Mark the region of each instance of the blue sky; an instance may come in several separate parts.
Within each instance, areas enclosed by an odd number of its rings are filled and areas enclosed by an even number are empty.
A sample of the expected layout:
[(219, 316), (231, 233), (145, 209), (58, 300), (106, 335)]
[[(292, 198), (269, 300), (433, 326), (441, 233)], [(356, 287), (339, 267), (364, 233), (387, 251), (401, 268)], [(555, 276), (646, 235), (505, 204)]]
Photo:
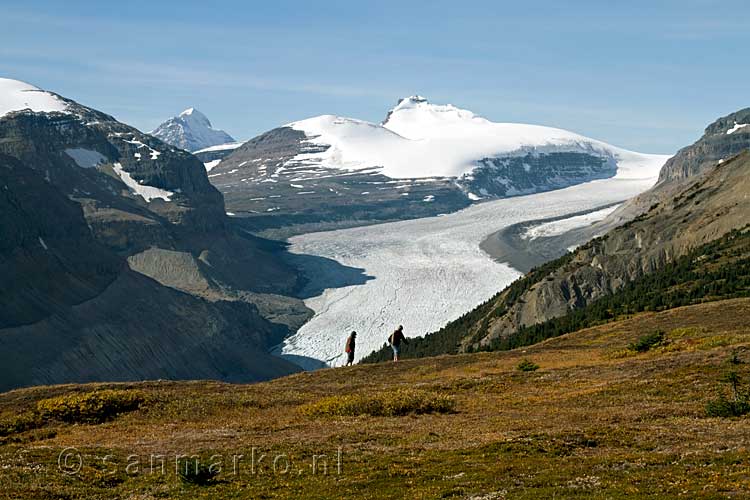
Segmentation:
[(217, 125), (241, 140), (294, 120), (328, 112), (379, 122), (400, 97), (418, 93), (437, 103), (452, 103), (496, 121), (513, 121), (558, 126), (641, 152), (669, 153), (694, 141), (712, 119), (750, 105), (750, 67), (746, 56), (750, 41), (750, 2), (693, 0), (609, 2), (595, 1), (344, 1), (140, 1), (4, 1), (0, 11), (0, 74), (32, 83), (109, 113), (145, 131), (187, 107), (196, 106)]

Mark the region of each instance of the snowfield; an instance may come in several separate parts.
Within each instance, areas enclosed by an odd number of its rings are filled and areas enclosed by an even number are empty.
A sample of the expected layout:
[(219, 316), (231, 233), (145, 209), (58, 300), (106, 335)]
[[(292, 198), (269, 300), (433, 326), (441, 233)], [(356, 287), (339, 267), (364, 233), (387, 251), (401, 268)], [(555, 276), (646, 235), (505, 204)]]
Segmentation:
[(174, 193), (166, 190), (148, 185), (142, 184), (135, 180), (128, 172), (123, 169), (121, 164), (119, 162), (113, 164), (113, 170), (133, 193), (142, 197), (146, 202), (150, 202), (154, 199), (161, 199), (165, 201), (170, 201)]
[(207, 147), (193, 152), (195, 154), (211, 152), (225, 151), (229, 150), (233, 150), (238, 148), (244, 144), (243, 142), (231, 142), (229, 143), (221, 144), (214, 146)]
[(435, 105), (418, 95), (403, 99), (389, 113), (382, 125), (356, 119), (330, 115), (323, 115), (291, 123), (285, 126), (304, 133), (309, 146), (330, 146), (322, 152), (303, 152), (294, 157), (288, 164), (316, 167), (336, 168), (347, 171), (375, 168), (377, 172), (393, 179), (438, 178), (459, 178), (470, 176), (482, 159), (522, 156), (529, 153), (534, 154), (567, 152), (584, 153), (601, 157), (617, 163), (617, 178), (641, 178), (657, 176), (667, 157), (633, 152), (565, 130), (546, 126), (512, 123), (495, 123), (471, 112), (451, 105)]
[[(450, 215), (298, 236), (290, 240), (292, 253), (318, 256), (332, 259), (346, 266), (362, 269), (369, 280), (361, 284), (328, 289), (306, 300), (305, 304), (315, 312), (315, 316), (276, 350), (309, 370), (321, 365), (318, 360), (330, 366), (340, 366), (344, 359), (343, 348), (346, 337), (353, 329), (358, 332), (356, 356), (357, 360), (383, 345), (390, 333), (401, 323), (408, 338), (435, 331), (488, 299), (521, 275), (506, 264), (497, 263), (481, 250), (479, 245), (488, 235), (516, 223), (555, 217), (591, 210), (625, 200), (650, 188), (657, 179), (633, 179), (613, 178), (586, 183), (556, 191), (483, 203)], [(316, 290), (319, 284), (344, 280), (344, 271), (309, 262), (303, 269), (310, 282), (308, 291)], [(540, 232), (557, 232), (563, 226), (577, 227), (606, 216), (610, 209), (567, 222), (557, 221), (554, 227), (546, 226)]]
[(11, 112), (27, 109), (36, 112), (66, 112), (68, 106), (66, 103), (54, 95), (27, 83), (16, 80), (4, 78), (0, 78), (0, 118)]

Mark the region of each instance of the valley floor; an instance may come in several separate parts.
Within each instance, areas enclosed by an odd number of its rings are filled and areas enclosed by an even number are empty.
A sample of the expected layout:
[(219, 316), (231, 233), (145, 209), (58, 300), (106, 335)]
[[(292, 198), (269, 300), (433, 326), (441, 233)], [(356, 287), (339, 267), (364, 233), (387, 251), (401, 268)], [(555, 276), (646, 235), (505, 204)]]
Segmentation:
[[(0, 394), (0, 424), (33, 408), (39, 399), (102, 387), (139, 390), (148, 396), (142, 408), (100, 425), (47, 424), (34, 430), (11, 432), (0, 438), (0, 498), (213, 499), (281, 498), (298, 499), (357, 498), (463, 499), (622, 498), (748, 498), (750, 494), (749, 428), (747, 418), (708, 418), (705, 404), (726, 388), (721, 380), (728, 368), (727, 359), (735, 349), (744, 363), (736, 366), (744, 384), (750, 375), (750, 299), (736, 299), (641, 315), (560, 337), (523, 350), (451, 356), (315, 371), (250, 386), (205, 382), (154, 382), (135, 384), (41, 387)], [(317, 416), (303, 410), (325, 397), (370, 396), (409, 388), (455, 399), (454, 413), (395, 416)], [(204, 486), (183, 484), (174, 474), (173, 456), (197, 455), (207, 463), (222, 461), (224, 467), (215, 484)], [(666, 333), (666, 344), (643, 354), (627, 350), (628, 344), (656, 329)], [(146, 468), (152, 455), (167, 456), (166, 472)], [(537, 372), (521, 372), (515, 368), (525, 358), (541, 366)], [(326, 473), (311, 464), (323, 453), (328, 466)], [(70, 460), (58, 462), (61, 451), (67, 447)], [(236, 472), (232, 462), (235, 455), (243, 455)], [(134, 461), (140, 466), (125, 470)]]
[[(505, 263), (496, 262), (479, 246), (489, 235), (518, 223), (586, 212), (625, 200), (649, 188), (655, 179), (621, 179), (616, 178), (590, 182), (561, 190), (483, 203), (450, 215), (298, 236), (291, 239), (293, 253), (328, 258), (360, 272), (343, 276), (340, 267), (325, 267), (316, 261), (307, 266), (303, 256), (297, 264), (310, 281), (305, 303), (316, 315), (278, 349), (307, 369), (320, 367), (320, 361), (331, 366), (343, 365), (343, 347), (347, 336), (353, 329), (358, 332), (357, 360), (383, 345), (391, 332), (401, 323), (407, 336), (423, 335), (436, 330), (487, 300), (520, 276), (520, 272)], [(590, 222), (596, 219), (582, 217), (575, 224)]]

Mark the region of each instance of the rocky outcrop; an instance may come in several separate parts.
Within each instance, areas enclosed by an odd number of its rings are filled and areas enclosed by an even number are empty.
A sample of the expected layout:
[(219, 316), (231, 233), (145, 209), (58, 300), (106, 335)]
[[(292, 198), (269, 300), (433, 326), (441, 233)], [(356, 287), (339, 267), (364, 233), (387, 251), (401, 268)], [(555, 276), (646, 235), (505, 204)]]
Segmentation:
[(694, 144), (682, 149), (666, 163), (660, 174), (658, 186), (681, 183), (705, 172), (715, 166), (718, 162), (726, 160), (750, 148), (750, 108), (746, 108), (718, 119), (707, 127), (703, 136)]
[(0, 241), (0, 329), (36, 322), (70, 306), (95, 298), (117, 278), (126, 266), (122, 260), (95, 241), (83, 218), (81, 207), (64, 196), (40, 175), (11, 157), (0, 155), (0, 226), (2, 234)]
[(614, 159), (585, 153), (565, 152), (553, 152), (549, 153), (530, 153), (518, 156), (482, 159), (470, 176), (457, 181), (467, 192), (479, 193), (483, 196), (504, 197), (535, 193), (559, 189), (598, 179), (612, 178), (617, 172), (617, 165)]
[[(104, 208), (164, 222), (193, 231), (205, 231), (223, 227), (226, 222), (221, 194), (209, 183), (203, 165), (189, 154), (171, 147), (97, 112), (76, 105), (79, 115), (20, 112), (11, 114), (0, 120), (0, 152), (16, 158), (35, 169), (41, 171), (47, 179), (93, 212)], [(151, 198), (140, 193), (150, 188), (154, 188), (168, 194), (168, 198)], [(134, 188), (123, 182), (129, 179), (143, 188)], [(81, 155), (97, 159), (86, 164)]]
[[(283, 252), (283, 247), (266, 243), (234, 227), (225, 212), (223, 196), (209, 181), (203, 164), (192, 155), (117, 121), (110, 116), (58, 96), (66, 105), (66, 113), (35, 113), (27, 110), (9, 113), (0, 119), (0, 152), (13, 157), (41, 173), (47, 181), (81, 206), (85, 217), (96, 239), (122, 256), (153, 255), (155, 249), (181, 254), (178, 260), (185, 264), (211, 255), (211, 263), (200, 266), (200, 279), (218, 288), (239, 288), (243, 291), (261, 293), (289, 293), (296, 285), (296, 272), (275, 255)], [(173, 279), (177, 269), (171, 269), (172, 278), (161, 276), (164, 266), (146, 264), (143, 257), (133, 260), (133, 266), (155, 279), (192, 293), (197, 292), (195, 287), (180, 288), (180, 280)], [(187, 275), (196, 269), (184, 269)]]
[(603, 221), (591, 228), (591, 234), (600, 234), (629, 221), (647, 211), (651, 207), (674, 196), (696, 177), (708, 171), (717, 165), (750, 148), (750, 126), (742, 126), (750, 123), (750, 107), (718, 119), (706, 128), (703, 136), (693, 144), (682, 149), (665, 164), (660, 173), (658, 182), (654, 188), (630, 200)]

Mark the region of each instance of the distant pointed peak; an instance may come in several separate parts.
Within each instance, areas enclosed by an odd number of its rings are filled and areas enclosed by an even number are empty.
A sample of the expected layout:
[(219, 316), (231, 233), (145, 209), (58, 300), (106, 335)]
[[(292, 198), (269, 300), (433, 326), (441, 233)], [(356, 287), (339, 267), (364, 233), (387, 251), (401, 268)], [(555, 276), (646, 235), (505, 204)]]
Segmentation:
[(194, 151), (221, 144), (234, 142), (233, 138), (222, 130), (214, 129), (209, 119), (202, 113), (194, 107), (189, 107), (176, 116), (167, 120), (156, 128), (151, 134), (172, 145), (190, 151)]
[(190, 116), (194, 114), (198, 115), (202, 115), (202, 113), (193, 107), (191, 107), (186, 109), (179, 114), (179, 116)]
[(202, 126), (210, 128), (212, 127), (211, 123), (207, 116), (202, 113), (194, 107), (191, 107), (181, 112), (178, 118), (183, 120), (186, 122), (194, 124), (199, 124)]

